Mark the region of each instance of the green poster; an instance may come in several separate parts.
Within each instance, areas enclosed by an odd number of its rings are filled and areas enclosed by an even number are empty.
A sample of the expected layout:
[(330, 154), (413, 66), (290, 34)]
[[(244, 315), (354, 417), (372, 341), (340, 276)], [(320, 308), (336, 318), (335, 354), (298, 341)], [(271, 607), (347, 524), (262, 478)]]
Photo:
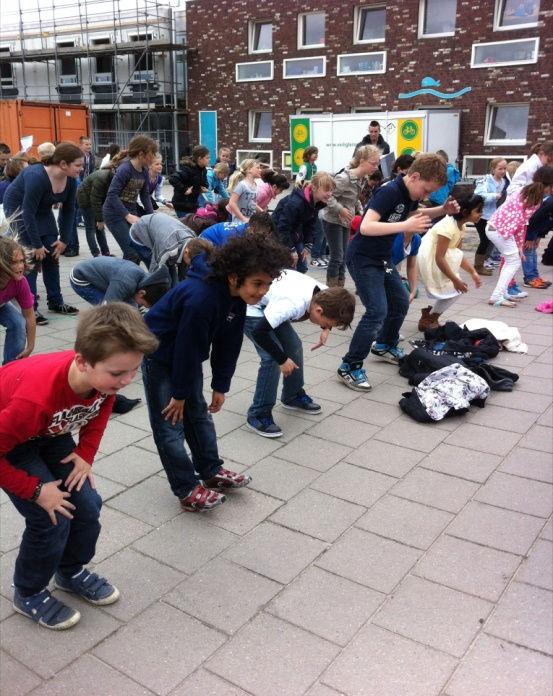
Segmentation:
[(290, 118), (291, 167), (292, 173), (297, 174), (303, 162), (303, 153), (306, 147), (310, 146), (310, 122), (309, 118), (304, 117)]

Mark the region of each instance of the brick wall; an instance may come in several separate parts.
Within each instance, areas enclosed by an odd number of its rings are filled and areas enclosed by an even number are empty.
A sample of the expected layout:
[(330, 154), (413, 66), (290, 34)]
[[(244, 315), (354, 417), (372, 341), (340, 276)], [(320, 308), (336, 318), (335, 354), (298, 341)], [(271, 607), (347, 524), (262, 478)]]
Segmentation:
[[(279, 165), (281, 151), (289, 149), (288, 117), (299, 108), (318, 108), (336, 113), (347, 113), (354, 107), (373, 107), (377, 110), (410, 110), (447, 104), (462, 111), (460, 155), (527, 154), (528, 147), (484, 147), (484, 133), (487, 103), (530, 103), (527, 143), (552, 136), (553, 9), (549, 0), (541, 0), (540, 24), (537, 28), (493, 32), (494, 0), (458, 0), (456, 28), (454, 37), (418, 39), (419, 0), (387, 0), (386, 5), (386, 30), (385, 43), (353, 44), (354, 8), (384, 4), (371, 0), (192, 0), (187, 5), (187, 32), (189, 48), (198, 50), (189, 54), (188, 75), (190, 122), (192, 133), (198, 134), (197, 110), (214, 109), (218, 111), (218, 141), (237, 149), (273, 149), (275, 165)], [(538, 64), (492, 68), (470, 69), (471, 47), (474, 42), (499, 41), (540, 36)], [(336, 77), (337, 54), (387, 50), (387, 72), (381, 75)], [(326, 15), (326, 44), (325, 48), (297, 49), (297, 17), (300, 12), (324, 11)], [(326, 78), (283, 80), (282, 60), (286, 58), (327, 55)], [(405, 100), (398, 100), (398, 93), (416, 90), (425, 74), (441, 81), (441, 89), (447, 92), (471, 85), (473, 91), (456, 100), (447, 101), (428, 96)], [(248, 22), (255, 19), (273, 21), (273, 53), (248, 54)], [(273, 81), (235, 83), (235, 63), (268, 59), (275, 60)], [(248, 111), (273, 110), (272, 144), (248, 143)]]

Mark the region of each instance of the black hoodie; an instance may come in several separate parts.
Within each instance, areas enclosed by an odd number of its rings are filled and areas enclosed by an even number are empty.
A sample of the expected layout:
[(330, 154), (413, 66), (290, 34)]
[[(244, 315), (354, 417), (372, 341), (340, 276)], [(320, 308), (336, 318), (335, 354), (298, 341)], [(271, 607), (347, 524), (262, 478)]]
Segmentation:
[[(169, 178), (169, 182), (174, 188), (174, 194), (172, 199), (172, 203), (176, 211), (191, 213), (195, 212), (198, 208), (198, 198), (201, 193), (202, 187), (208, 189), (207, 170), (205, 167), (199, 167), (194, 160), (187, 158), (183, 162), (179, 171), (172, 174)], [(190, 194), (185, 193), (192, 186), (192, 190)]]
[[(384, 140), (382, 135), (380, 133), (377, 140), (376, 147), (381, 151), (381, 155), (385, 155), (390, 153), (390, 147), (388, 143)], [(358, 148), (367, 145), (371, 145), (370, 135), (368, 134), (355, 146), (354, 155)]]

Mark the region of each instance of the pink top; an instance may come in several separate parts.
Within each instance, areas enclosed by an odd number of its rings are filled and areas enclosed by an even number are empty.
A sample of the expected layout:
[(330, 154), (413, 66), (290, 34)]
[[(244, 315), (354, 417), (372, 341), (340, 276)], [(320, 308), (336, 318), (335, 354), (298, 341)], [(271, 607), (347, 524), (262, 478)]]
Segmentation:
[(256, 200), (257, 205), (265, 211), (266, 211), (269, 204), (276, 197), (273, 191), (271, 184), (262, 181), (258, 182)]
[(489, 220), (489, 224), (493, 226), (503, 238), (513, 237), (519, 248), (524, 244), (527, 225), (534, 212), (540, 207), (539, 204), (531, 207), (526, 207), (523, 200), (521, 199), (520, 192), (516, 192), (507, 198), (504, 204), (497, 209)]
[(34, 297), (30, 289), (27, 279), (23, 277), (23, 278), (19, 280), (11, 279), (6, 286), (0, 290), (0, 306), (3, 305), (14, 298), (22, 309), (29, 309), (33, 307), (34, 303)]

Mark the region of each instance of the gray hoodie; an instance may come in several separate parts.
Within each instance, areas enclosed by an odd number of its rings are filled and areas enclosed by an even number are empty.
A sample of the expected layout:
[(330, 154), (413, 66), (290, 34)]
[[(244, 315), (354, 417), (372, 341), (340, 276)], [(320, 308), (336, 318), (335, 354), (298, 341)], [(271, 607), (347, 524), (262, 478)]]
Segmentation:
[(133, 241), (146, 247), (151, 250), (152, 256), (149, 269), (150, 273), (160, 268), (163, 264), (174, 265), (181, 262), (184, 249), (187, 243), (197, 236), (194, 232), (176, 218), (163, 213), (146, 214), (130, 227), (130, 236)]

